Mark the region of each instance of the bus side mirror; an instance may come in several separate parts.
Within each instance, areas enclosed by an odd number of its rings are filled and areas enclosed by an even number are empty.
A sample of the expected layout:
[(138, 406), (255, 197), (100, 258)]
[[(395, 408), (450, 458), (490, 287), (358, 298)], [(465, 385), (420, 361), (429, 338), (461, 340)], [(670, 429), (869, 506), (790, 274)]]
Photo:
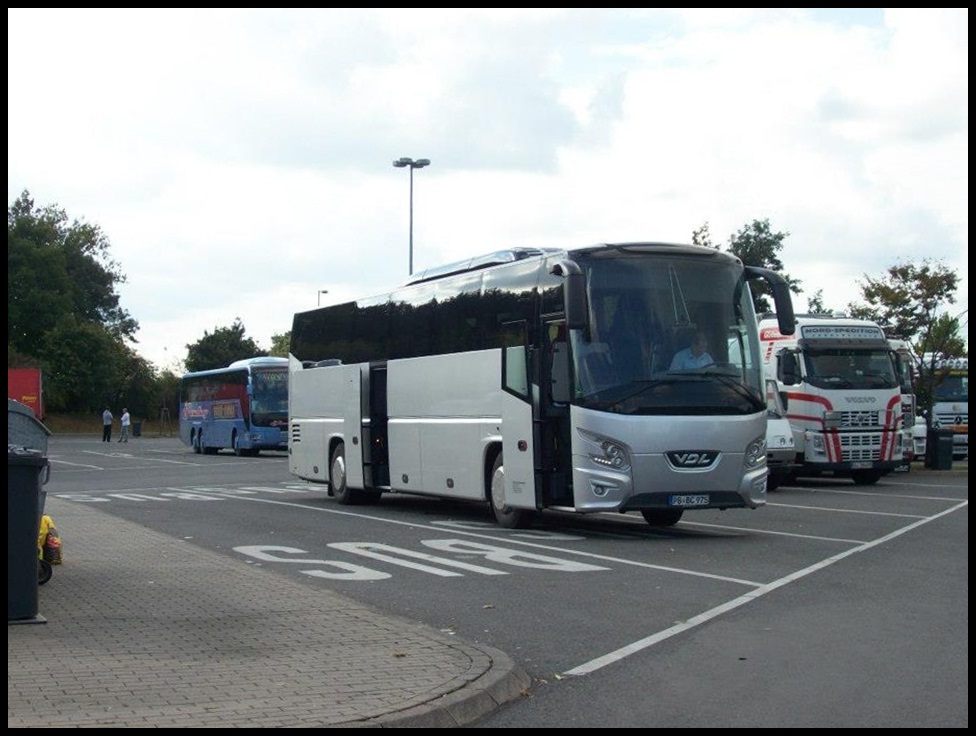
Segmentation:
[(745, 271), (747, 280), (760, 278), (766, 281), (773, 295), (776, 315), (780, 332), (784, 335), (794, 335), (796, 327), (796, 321), (788, 282), (780, 274), (769, 269), (755, 266), (746, 266)]
[(587, 326), (587, 314), (585, 293), (586, 289), (585, 277), (577, 263), (566, 260), (561, 260), (552, 266), (550, 273), (564, 278), (564, 307), (567, 330), (582, 329)]

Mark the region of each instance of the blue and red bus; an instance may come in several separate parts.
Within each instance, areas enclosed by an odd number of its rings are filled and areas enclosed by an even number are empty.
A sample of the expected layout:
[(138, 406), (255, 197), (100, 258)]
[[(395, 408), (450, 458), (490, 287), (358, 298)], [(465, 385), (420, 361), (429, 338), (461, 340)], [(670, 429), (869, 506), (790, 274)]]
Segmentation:
[(237, 361), (224, 368), (186, 373), (181, 377), (179, 431), (181, 441), (199, 454), (215, 454), (222, 449), (230, 449), (240, 456), (257, 456), (261, 450), (287, 451), (288, 418), (288, 359), (280, 357), (257, 357)]

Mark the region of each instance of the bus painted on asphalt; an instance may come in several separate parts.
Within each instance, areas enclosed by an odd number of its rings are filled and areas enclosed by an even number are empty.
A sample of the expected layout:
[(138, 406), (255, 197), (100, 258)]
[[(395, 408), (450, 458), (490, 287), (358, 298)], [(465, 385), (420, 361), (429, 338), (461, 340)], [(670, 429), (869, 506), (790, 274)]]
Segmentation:
[[(689, 509), (758, 508), (766, 503), (766, 399), (759, 339), (750, 282), (758, 278), (774, 297), (785, 334), (794, 328), (787, 281), (770, 270), (745, 266), (738, 258), (713, 248), (659, 243), (620, 243), (565, 249), (518, 248), (423, 271), (390, 293), (295, 314), (292, 326), (289, 389), (289, 471), (297, 477), (324, 484), (340, 503), (370, 503), (391, 491), (484, 502), (502, 527), (527, 527), (544, 508), (576, 512), (638, 512), (653, 525), (673, 525)], [(698, 369), (673, 370), (672, 356), (687, 345), (696, 330), (705, 334), (715, 363)]]
[(224, 368), (186, 373), (181, 377), (180, 392), (179, 435), (182, 442), (199, 454), (214, 454), (223, 449), (229, 449), (241, 456), (255, 456), (262, 450), (287, 451), (288, 399), (288, 359), (283, 357), (256, 357), (237, 361)]

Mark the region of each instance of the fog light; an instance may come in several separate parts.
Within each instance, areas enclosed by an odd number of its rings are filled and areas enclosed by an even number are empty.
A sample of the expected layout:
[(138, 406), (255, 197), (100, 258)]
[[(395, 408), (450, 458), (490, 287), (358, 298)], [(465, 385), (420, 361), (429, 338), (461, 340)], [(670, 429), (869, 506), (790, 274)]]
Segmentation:
[(591, 481), (591, 491), (594, 496), (601, 498), (607, 496), (613, 487), (595, 481)]

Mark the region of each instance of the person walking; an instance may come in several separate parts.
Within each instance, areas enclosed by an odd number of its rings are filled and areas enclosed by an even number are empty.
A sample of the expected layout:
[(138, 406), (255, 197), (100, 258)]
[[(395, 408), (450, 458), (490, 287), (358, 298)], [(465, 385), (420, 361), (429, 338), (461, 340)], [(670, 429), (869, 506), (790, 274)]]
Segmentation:
[(110, 443), (114, 416), (108, 407), (103, 412), (102, 416), (103, 422), (103, 430), (102, 441)]
[(123, 408), (123, 412), (120, 419), (121, 429), (119, 440), (120, 443), (124, 442), (128, 443), (129, 429), (131, 421), (129, 412), (128, 412), (127, 408)]

